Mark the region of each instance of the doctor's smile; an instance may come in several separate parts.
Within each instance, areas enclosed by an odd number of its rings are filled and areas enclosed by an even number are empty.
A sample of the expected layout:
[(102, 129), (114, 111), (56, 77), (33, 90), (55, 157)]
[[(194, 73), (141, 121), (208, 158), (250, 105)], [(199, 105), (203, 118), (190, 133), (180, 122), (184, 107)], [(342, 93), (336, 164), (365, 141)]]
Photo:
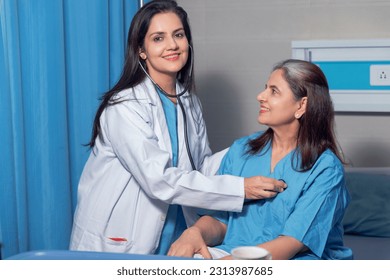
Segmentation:
[(174, 54), (170, 54), (162, 57), (164, 58), (171, 61), (175, 61), (179, 59), (180, 53), (176, 53)]

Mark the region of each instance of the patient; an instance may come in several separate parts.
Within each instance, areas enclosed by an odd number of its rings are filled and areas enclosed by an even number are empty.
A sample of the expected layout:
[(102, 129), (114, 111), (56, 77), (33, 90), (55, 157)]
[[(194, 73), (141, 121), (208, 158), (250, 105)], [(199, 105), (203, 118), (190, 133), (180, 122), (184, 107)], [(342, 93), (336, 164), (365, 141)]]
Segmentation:
[(168, 255), (191, 257), (198, 253), (205, 258), (222, 259), (231, 259), (230, 251), (237, 246), (259, 246), (269, 251), (274, 259), (352, 259), (352, 251), (343, 245), (343, 231), (342, 220), (350, 198), (345, 186), (343, 162), (335, 137), (334, 128), (334, 112), (326, 78), (321, 70), (314, 64), (299, 60), (287, 60), (275, 65), (264, 90), (256, 97), (260, 104), (259, 123), (268, 126), (267, 130), (239, 139), (233, 143), (221, 164), (219, 173), (248, 177), (258, 175), (279, 179), (287, 182), (287, 189), (274, 198), (257, 201), (247, 201), (242, 212), (238, 213), (228, 212), (217, 212), (202, 216), (192, 227), (188, 228), (170, 248)]

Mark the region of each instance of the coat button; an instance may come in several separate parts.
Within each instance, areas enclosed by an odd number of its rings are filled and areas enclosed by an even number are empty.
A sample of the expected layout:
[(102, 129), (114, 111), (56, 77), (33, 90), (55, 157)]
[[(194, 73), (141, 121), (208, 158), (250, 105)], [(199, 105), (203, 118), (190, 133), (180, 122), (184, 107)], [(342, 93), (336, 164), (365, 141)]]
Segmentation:
[(161, 221), (165, 221), (166, 217), (165, 215), (161, 215), (160, 218)]

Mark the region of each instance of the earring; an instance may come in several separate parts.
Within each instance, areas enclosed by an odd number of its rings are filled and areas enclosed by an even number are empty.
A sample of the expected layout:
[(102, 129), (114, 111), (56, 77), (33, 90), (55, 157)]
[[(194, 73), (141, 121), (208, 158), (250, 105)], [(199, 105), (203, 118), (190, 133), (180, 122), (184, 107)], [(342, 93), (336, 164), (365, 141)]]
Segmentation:
[(300, 117), (300, 116), (297, 112), (295, 115), (296, 120), (297, 119), (301, 118)]

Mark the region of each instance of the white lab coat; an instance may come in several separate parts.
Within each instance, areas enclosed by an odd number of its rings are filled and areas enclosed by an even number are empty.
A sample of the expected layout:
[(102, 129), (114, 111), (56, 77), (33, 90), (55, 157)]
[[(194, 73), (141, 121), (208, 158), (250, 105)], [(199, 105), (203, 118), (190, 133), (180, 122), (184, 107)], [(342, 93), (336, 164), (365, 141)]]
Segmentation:
[[(146, 79), (143, 83), (133, 88), (122, 91), (118, 95), (123, 102), (106, 108), (100, 119), (102, 138), (96, 138), (96, 144), (84, 168), (78, 187), (78, 202), (75, 214), (70, 246), (70, 250), (99, 251), (147, 254), (152, 254), (157, 248), (169, 205), (173, 204), (218, 210), (241, 211), (244, 198), (243, 178), (226, 175), (207, 177), (199, 172), (192, 170), (185, 146), (182, 113), (178, 105), (178, 143), (179, 147), (178, 168), (172, 167), (172, 157), (171, 144), (162, 104), (156, 91), (150, 80)], [(186, 93), (181, 99), (185, 108), (187, 119), (189, 140), (194, 163), (203, 174), (215, 174), (224, 153), (220, 153), (210, 157), (211, 153), (209, 146), (199, 100), (196, 96)], [(195, 221), (193, 207), (182, 207), (188, 225)], [(121, 238), (118, 242), (109, 238)], [(177, 85), (178, 92), (182, 89)]]

